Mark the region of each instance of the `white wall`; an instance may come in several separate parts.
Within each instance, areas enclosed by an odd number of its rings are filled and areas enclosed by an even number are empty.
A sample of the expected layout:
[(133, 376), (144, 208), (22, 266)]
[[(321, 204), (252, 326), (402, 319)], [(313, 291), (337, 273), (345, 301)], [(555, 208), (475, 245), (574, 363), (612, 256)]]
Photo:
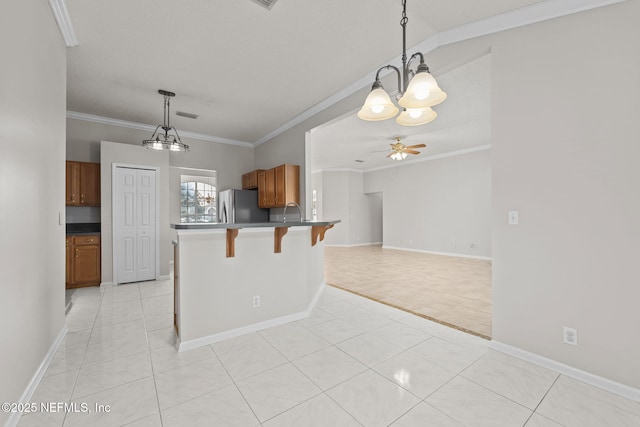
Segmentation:
[(384, 246), (416, 250), (485, 257), (491, 257), (491, 153), (489, 149), (475, 152), (413, 163), (366, 173), (364, 179), (364, 192), (383, 192), (383, 238)]
[(322, 182), (316, 186), (319, 191), (318, 204), (320, 205), (319, 218), (324, 219), (341, 219), (340, 223), (336, 224), (332, 230), (325, 235), (325, 245), (344, 245), (348, 246), (380, 243), (382, 236), (382, 217), (381, 194), (372, 195), (364, 194), (363, 185), (363, 173), (354, 171), (324, 171), (314, 174), (312, 181)]
[[(640, 182), (638, 124), (640, 113), (640, 51), (636, 43), (640, 38), (640, 1), (622, 3), (508, 32), (492, 39), (493, 75), (493, 205), (494, 253), (493, 336), (496, 340), (640, 389), (640, 344), (638, 329), (640, 325), (640, 290), (637, 267), (640, 235)], [(562, 344), (562, 326), (577, 328), (579, 346)], [(520, 226), (507, 226), (507, 210), (519, 210)]]
[[(3, 201), (0, 207), (0, 221), (3, 225), (0, 247), (0, 282), (2, 293), (0, 300), (0, 317), (3, 325), (0, 339), (0, 402), (19, 402), (55, 340), (64, 329), (65, 277), (64, 225), (59, 224), (59, 214), (64, 221), (65, 167), (66, 50), (47, 1), (34, 0), (12, 0), (5, 3), (5, 18), (0, 26), (0, 49), (2, 56), (0, 99), (0, 197)], [(3, 411), (0, 415), (0, 425), (5, 425), (11, 415)]]

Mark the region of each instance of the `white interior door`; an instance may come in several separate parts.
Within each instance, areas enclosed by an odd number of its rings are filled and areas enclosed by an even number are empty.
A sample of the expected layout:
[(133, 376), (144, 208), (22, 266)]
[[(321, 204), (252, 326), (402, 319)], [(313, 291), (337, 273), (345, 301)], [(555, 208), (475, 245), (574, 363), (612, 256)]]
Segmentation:
[(152, 170), (123, 167), (116, 167), (114, 183), (114, 238), (116, 273), (116, 283), (125, 283), (139, 281), (152, 280), (156, 278), (156, 171)]

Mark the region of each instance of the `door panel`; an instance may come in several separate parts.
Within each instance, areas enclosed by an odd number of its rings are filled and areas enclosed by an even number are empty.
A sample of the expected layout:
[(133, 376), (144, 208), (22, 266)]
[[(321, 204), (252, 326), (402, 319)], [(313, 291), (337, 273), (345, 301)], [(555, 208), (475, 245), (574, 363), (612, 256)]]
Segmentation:
[(119, 259), (123, 261), (122, 264), (123, 273), (130, 275), (135, 275), (135, 269), (134, 265), (135, 259), (134, 252), (134, 239), (130, 237), (125, 237), (122, 242), (123, 244), (123, 249), (124, 253), (122, 258)]
[(114, 210), (114, 236), (116, 248), (116, 256), (117, 276), (115, 280), (119, 283), (123, 283), (156, 279), (156, 171), (150, 170), (119, 167), (115, 169), (116, 178), (114, 191), (116, 191)]
[(138, 170), (137, 173), (137, 233), (138, 259), (137, 270), (136, 274), (137, 280), (151, 280), (155, 279), (155, 240), (156, 220), (155, 207), (156, 203), (155, 199), (156, 195), (155, 182), (155, 171), (143, 170)]

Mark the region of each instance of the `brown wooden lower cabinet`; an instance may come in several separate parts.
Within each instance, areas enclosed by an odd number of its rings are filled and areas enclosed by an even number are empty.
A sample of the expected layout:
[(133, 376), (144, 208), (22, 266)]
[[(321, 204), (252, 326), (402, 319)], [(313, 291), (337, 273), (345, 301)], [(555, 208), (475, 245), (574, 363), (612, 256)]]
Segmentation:
[(96, 234), (97, 235), (67, 236), (66, 241), (66, 287), (69, 288), (96, 286), (100, 284), (101, 277), (100, 236)]

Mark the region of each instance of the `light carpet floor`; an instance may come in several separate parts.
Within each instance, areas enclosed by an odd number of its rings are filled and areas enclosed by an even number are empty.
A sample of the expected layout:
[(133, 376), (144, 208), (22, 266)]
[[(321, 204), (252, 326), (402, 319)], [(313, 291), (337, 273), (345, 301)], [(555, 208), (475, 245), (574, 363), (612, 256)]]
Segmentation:
[(325, 247), (325, 279), (328, 284), (467, 332), (489, 339), (491, 335), (491, 315), (492, 311), (491, 282), (491, 261), (421, 253), (389, 249), (385, 249), (380, 246), (361, 246), (357, 247)]

